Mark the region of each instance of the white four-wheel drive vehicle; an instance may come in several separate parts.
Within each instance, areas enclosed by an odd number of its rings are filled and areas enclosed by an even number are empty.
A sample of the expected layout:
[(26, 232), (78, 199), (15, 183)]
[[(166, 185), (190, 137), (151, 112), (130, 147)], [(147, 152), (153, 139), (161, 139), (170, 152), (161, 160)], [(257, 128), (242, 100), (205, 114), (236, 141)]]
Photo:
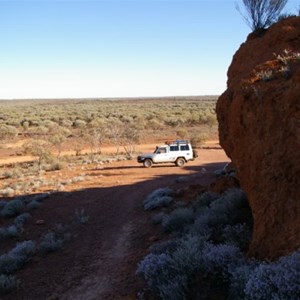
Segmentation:
[(167, 142), (163, 145), (157, 146), (154, 152), (152, 153), (143, 154), (137, 157), (137, 161), (145, 166), (145, 167), (150, 168), (153, 164), (168, 163), (174, 163), (178, 166), (182, 167), (187, 161), (194, 160), (198, 156), (197, 151), (192, 149), (191, 143), (187, 140), (175, 140), (177, 141)]

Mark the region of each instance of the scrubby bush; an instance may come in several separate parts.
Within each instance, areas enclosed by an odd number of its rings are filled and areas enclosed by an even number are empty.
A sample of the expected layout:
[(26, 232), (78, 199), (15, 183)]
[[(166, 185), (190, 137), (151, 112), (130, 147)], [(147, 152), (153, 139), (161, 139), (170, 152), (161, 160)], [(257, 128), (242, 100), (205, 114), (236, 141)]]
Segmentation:
[(176, 247), (177, 248), (179, 240), (175, 239), (172, 239), (168, 240), (156, 243), (150, 246), (150, 250), (149, 248), (150, 253), (155, 254), (167, 253), (175, 251)]
[(49, 198), (49, 193), (38, 193), (40, 194), (36, 194), (32, 197), (30, 198), (33, 202), (34, 200), (37, 201), (41, 201), (45, 199)]
[(40, 139), (36, 139), (28, 142), (24, 145), (25, 153), (27, 153), (33, 156), (38, 158), (38, 163), (39, 171), (43, 170), (42, 169), (42, 165), (45, 163), (49, 162), (52, 158), (51, 152), (49, 148), (49, 143), (44, 140)]
[(53, 252), (59, 249), (63, 246), (63, 240), (58, 238), (54, 232), (50, 231), (49, 231), (40, 238), (40, 243), (39, 241), (38, 249), (40, 252), (40, 253), (44, 255), (48, 253)]
[(253, 271), (259, 264), (260, 263), (254, 260), (248, 259), (245, 263), (240, 265), (235, 268), (228, 269), (230, 274), (229, 277), (228, 298), (234, 300), (245, 299), (245, 288), (246, 284), (250, 277)]
[(203, 264), (203, 268), (204, 272), (210, 276), (216, 277), (221, 276), (225, 280), (228, 278), (230, 269), (234, 269), (238, 266), (244, 263), (245, 259), (242, 253), (239, 248), (233, 245), (219, 244), (215, 245), (208, 242), (203, 248), (202, 253)]
[(180, 129), (178, 129), (176, 133), (177, 135), (180, 139), (186, 139), (188, 135), (188, 131), (186, 129), (182, 128)]
[(7, 139), (11, 139), (17, 136), (18, 132), (17, 128), (13, 126), (4, 124), (0, 124), (0, 141), (2, 142)]
[(13, 238), (18, 236), (20, 231), (22, 230), (22, 227), (18, 227), (15, 225), (11, 225), (5, 228), (0, 228), (0, 240), (4, 240), (9, 238)]
[(196, 133), (198, 134), (194, 134), (191, 139), (191, 143), (194, 148), (201, 147), (204, 145), (208, 138), (208, 135), (204, 133)]
[(163, 218), (165, 215), (165, 213), (164, 212), (160, 212), (156, 214), (152, 217), (152, 220), (153, 224), (157, 224), (155, 225), (162, 223)]
[(246, 299), (256, 300), (273, 299), (300, 299), (300, 250), (290, 255), (280, 258), (277, 262), (271, 263), (262, 263), (256, 267), (249, 277), (245, 287), (245, 291)]
[[(155, 249), (151, 249), (155, 254), (151, 253), (145, 257), (143, 261), (138, 266), (137, 273), (143, 276), (149, 288), (161, 299), (187, 299), (188, 291), (189, 286), (193, 283), (196, 274), (201, 270), (201, 266), (203, 263), (201, 256), (201, 249), (203, 246), (205, 241), (200, 237), (188, 235), (173, 243), (169, 242), (160, 245)], [(166, 253), (159, 253), (165, 249), (166, 249)]]
[(0, 213), (2, 217), (11, 217), (15, 216), (19, 214), (23, 211), (25, 207), (23, 202), (21, 199), (17, 198), (7, 202), (7, 203), (3, 208)]
[(1, 255), (0, 258), (0, 274), (9, 274), (14, 272), (19, 269), (30, 260), (31, 256), (34, 254), (35, 250), (35, 242), (31, 241), (23, 241), (25, 242), (17, 243), (16, 245), (11, 251), (6, 254)]
[(273, 24), (278, 18), (278, 17), (285, 6), (288, 0), (263, 0), (259, 1), (253, 0), (243, 0), (244, 7), (245, 13), (241, 12), (241, 10), (238, 5), (237, 8), (241, 13), (247, 23), (253, 31), (258, 31), (267, 27)]
[(173, 191), (172, 189), (168, 188), (161, 188), (154, 191), (145, 199), (143, 203), (144, 207), (144, 210), (150, 210), (154, 209), (158, 207), (164, 206), (168, 206), (172, 203), (173, 199), (172, 197)]
[(16, 246), (9, 252), (13, 255), (18, 255), (27, 257), (33, 254), (34, 254), (35, 250), (35, 242), (30, 240), (28, 241), (24, 241), (16, 244)]
[(220, 194), (211, 192), (205, 192), (200, 195), (197, 196), (193, 204), (196, 210), (200, 208), (207, 207), (214, 201), (220, 198)]
[(15, 167), (15, 168), (9, 170), (5, 170), (2, 175), (5, 178), (3, 179), (14, 178), (18, 178), (22, 176), (21, 170), (20, 169)]
[(14, 225), (18, 228), (22, 228), (23, 226), (31, 216), (29, 213), (23, 213), (21, 214), (15, 218), (14, 223)]
[(0, 277), (0, 295), (2, 295), (15, 291), (19, 288), (20, 282), (16, 277), (11, 275), (1, 274)]
[(138, 274), (142, 275), (147, 283), (148, 287), (155, 293), (159, 293), (159, 287), (162, 282), (167, 280), (165, 276), (166, 265), (169, 263), (170, 259), (169, 255), (165, 253), (158, 254), (154, 254), (150, 253), (139, 263), (137, 270), (137, 274)]
[(64, 163), (56, 159), (52, 159), (47, 163), (42, 165), (42, 169), (46, 171), (53, 171), (62, 170), (64, 167), (65, 166)]
[[(269, 26), (275, 22), (278, 18), (278, 17), (285, 6), (288, 0), (259, 0), (261, 1), (253, 0), (243, 0), (244, 10), (245, 8), (245, 13), (242, 14), (246, 22), (254, 32), (265, 28)], [(237, 6), (238, 10), (241, 12), (239, 6)]]
[(8, 201), (3, 200), (0, 200), (0, 210), (4, 208), (6, 206), (7, 202)]
[(0, 195), (2, 196), (11, 197), (15, 194), (15, 190), (14, 189), (10, 187), (6, 187), (6, 188), (0, 190)]
[(74, 121), (73, 126), (76, 128), (84, 128), (86, 126), (86, 122), (83, 120), (78, 119)]
[(222, 230), (222, 234), (221, 232), (222, 237), (222, 241), (231, 244), (238, 246), (241, 250), (246, 250), (251, 240), (252, 234), (252, 232), (250, 226), (245, 223), (242, 224), (238, 223), (240, 224), (230, 225), (226, 225)]
[(42, 204), (41, 202), (34, 200), (33, 200), (29, 202), (26, 207), (28, 209), (26, 210), (31, 210), (38, 209)]
[[(250, 240), (252, 219), (248, 217), (250, 210), (244, 192), (235, 188), (221, 195), (210, 193), (205, 193), (198, 197), (193, 205), (180, 211), (179, 218), (175, 217), (179, 210), (175, 210), (168, 215), (164, 213), (162, 225), (168, 220), (174, 220), (175, 230), (180, 229), (176, 236), (163, 242), (155, 244), (150, 248), (150, 253), (138, 266), (137, 273), (143, 276), (150, 290), (160, 299), (199, 299), (262, 300), (271, 299), (278, 300), (292, 300), (300, 298), (300, 250), (275, 262), (259, 261), (246, 258), (242, 251), (247, 248)], [(186, 218), (182, 216), (186, 213)]]
[[(238, 223), (244, 222), (244, 218), (250, 218), (251, 212), (245, 194), (242, 190), (238, 189), (231, 189), (226, 192), (221, 196), (215, 200), (213, 194), (204, 194), (203, 198), (200, 198), (196, 201), (195, 206), (197, 210), (197, 216), (195, 222), (196, 227), (208, 226), (214, 230), (218, 235), (221, 234), (220, 230), (227, 225), (234, 225)], [(205, 204), (210, 202), (210, 203), (207, 207)], [(251, 222), (251, 220), (246, 220), (246, 222)]]
[(199, 295), (201, 295), (201, 299), (228, 299), (229, 282), (230, 276), (230, 271), (243, 264), (246, 260), (241, 251), (236, 246), (221, 244), (213, 244), (209, 242), (204, 244), (201, 254), (202, 263), (201, 272), (197, 273), (197, 284), (192, 287), (190, 294), (191, 299), (198, 299)]
[(81, 209), (76, 209), (75, 212), (75, 221), (80, 223), (81, 224), (87, 224), (89, 220), (89, 216), (83, 208)]
[[(244, 193), (240, 190), (232, 189), (221, 195), (209, 192), (198, 196), (193, 204), (187, 207), (178, 208), (168, 214), (163, 214), (162, 225), (166, 232), (171, 232), (176, 231), (179, 238), (155, 245), (150, 250), (152, 255), (148, 259), (156, 264), (156, 259), (164, 257), (164, 265), (158, 264), (158, 269), (156, 273), (149, 272), (142, 268), (145, 264), (140, 265), (139, 273), (143, 275), (150, 289), (162, 299), (190, 299), (197, 298), (201, 294), (202, 299), (206, 299), (213, 290), (217, 290), (221, 293), (225, 292), (228, 293), (229, 287), (230, 270), (236, 268), (245, 261), (239, 246), (243, 244), (240, 240), (239, 232), (243, 234), (250, 228), (239, 223), (240, 219), (237, 217), (241, 209), (247, 207), (247, 200)], [(230, 241), (224, 241), (229, 237)], [(155, 279), (150, 276), (156, 276)], [(215, 286), (219, 286), (218, 290)], [(153, 257), (153, 254), (158, 255)], [(200, 286), (200, 289), (195, 287)], [(148, 266), (146, 259), (146, 266)]]
[(169, 232), (178, 231), (182, 230), (186, 225), (192, 223), (194, 220), (194, 211), (190, 208), (179, 208), (173, 211), (169, 214), (166, 214), (163, 218), (162, 222), (162, 226), (165, 232)]

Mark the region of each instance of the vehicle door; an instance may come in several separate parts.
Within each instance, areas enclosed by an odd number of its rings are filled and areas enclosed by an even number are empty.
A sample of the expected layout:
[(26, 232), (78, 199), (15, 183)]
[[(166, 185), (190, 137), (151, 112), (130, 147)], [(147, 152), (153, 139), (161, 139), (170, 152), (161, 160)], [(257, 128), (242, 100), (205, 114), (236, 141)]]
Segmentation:
[(180, 152), (183, 157), (185, 157), (185, 158), (187, 161), (193, 159), (193, 153), (189, 145), (187, 144), (185, 145), (180, 145)]
[(177, 145), (171, 145), (170, 148), (169, 161), (171, 162), (175, 162), (178, 157), (179, 151), (179, 146)]
[(158, 147), (153, 158), (153, 161), (156, 163), (168, 162), (168, 151), (167, 147)]

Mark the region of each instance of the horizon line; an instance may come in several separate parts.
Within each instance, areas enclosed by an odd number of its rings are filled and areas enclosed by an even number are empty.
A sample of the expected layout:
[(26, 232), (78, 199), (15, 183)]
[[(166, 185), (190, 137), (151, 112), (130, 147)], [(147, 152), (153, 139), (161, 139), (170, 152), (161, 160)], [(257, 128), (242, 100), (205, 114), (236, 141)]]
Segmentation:
[(186, 98), (207, 97), (218, 97), (221, 95), (219, 94), (207, 94), (203, 95), (188, 95), (182, 96), (184, 95), (165, 96), (142, 96), (122, 97), (69, 97), (57, 98), (59, 97), (51, 98), (42, 98), (44, 97), (38, 98), (6, 98), (0, 99), (0, 101), (25, 101), (32, 100), (30, 101), (47, 100), (126, 100), (133, 99), (131, 100), (138, 99), (148, 99), (169, 98)]

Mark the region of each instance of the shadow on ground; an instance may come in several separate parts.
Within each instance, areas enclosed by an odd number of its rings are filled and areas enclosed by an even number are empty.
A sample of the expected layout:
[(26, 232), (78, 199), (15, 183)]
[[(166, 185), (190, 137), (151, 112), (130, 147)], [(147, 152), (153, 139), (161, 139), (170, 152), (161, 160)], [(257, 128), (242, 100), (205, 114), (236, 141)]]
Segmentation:
[[(133, 184), (108, 187), (91, 188), (72, 192), (58, 192), (50, 194), (49, 198), (44, 201), (41, 207), (33, 212), (29, 223), (25, 225), (24, 232), (15, 242), (25, 240), (38, 240), (42, 234), (57, 227), (57, 223), (68, 225), (74, 216), (75, 210), (83, 210), (89, 217), (88, 223), (71, 230), (71, 239), (65, 243), (62, 249), (44, 257), (36, 255), (23, 269), (15, 274), (21, 281), (20, 289), (16, 293), (7, 295), (3, 299), (17, 300), (26, 299), (83, 299), (87, 300), (106, 299), (135, 299), (136, 292), (142, 287), (142, 283), (135, 273), (137, 264), (146, 253), (148, 248), (161, 234), (151, 223), (149, 219), (149, 213), (143, 211), (142, 203), (146, 196), (155, 189), (167, 186), (176, 189), (183, 188), (191, 184), (197, 184), (206, 185), (214, 181), (214, 171), (223, 167), (227, 162), (183, 167), (193, 173), (181, 176), (187, 179), (183, 182), (177, 182), (179, 175), (157, 175), (152, 179)], [(141, 167), (105, 167), (105, 170), (122, 170), (139, 168)], [(6, 243), (0, 243), (1, 253), (7, 251)], [(171, 167), (162, 165), (157, 168)], [(43, 223), (39, 224), (40, 219)]]

